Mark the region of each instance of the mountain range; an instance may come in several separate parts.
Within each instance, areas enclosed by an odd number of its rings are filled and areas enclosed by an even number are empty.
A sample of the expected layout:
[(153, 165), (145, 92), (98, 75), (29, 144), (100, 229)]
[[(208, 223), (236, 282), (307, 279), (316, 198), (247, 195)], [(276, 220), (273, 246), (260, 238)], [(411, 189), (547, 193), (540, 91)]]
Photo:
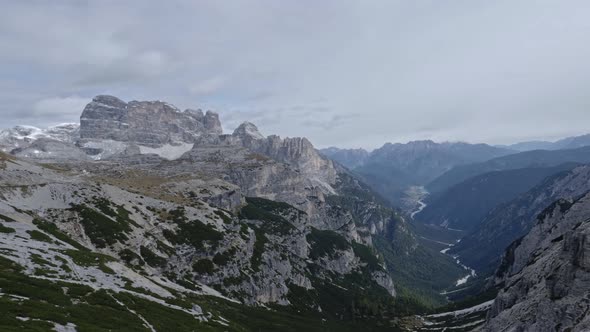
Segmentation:
[[(319, 154), (308, 139), (261, 135), (254, 123), (244, 122), (230, 134), (223, 134), (217, 115), (213, 112), (181, 111), (166, 102), (124, 101), (112, 96), (96, 96), (82, 112), (80, 125), (63, 125), (43, 130), (23, 126), (1, 132), (0, 166), (0, 244), (2, 292), (14, 298), (27, 298), (25, 305), (37, 308), (24, 310), (11, 302), (3, 304), (9, 318), (0, 323), (0, 328), (41, 329), (45, 327), (113, 330), (123, 318), (129, 330), (281, 330), (322, 329), (355, 330), (361, 324), (375, 330), (396, 328), (398, 322), (390, 320), (446, 301), (440, 293), (466, 272), (449, 256), (421, 245), (406, 218), (351, 172)], [(102, 320), (84, 318), (101, 310), (105, 313)], [(246, 319), (245, 313), (261, 318)]]
[(575, 163), (565, 163), (551, 167), (540, 167), (522, 168), (500, 171), (495, 171), (475, 176), (451, 187), (443, 192), (430, 195), (426, 200), (427, 206), (414, 216), (416, 220), (449, 228), (458, 229), (469, 232), (479, 227), (480, 223), (489, 212), (500, 204), (511, 201), (519, 195), (526, 192), (549, 176), (574, 168), (581, 164)]
[(451, 170), (456, 166), (483, 161), (512, 153), (512, 151), (483, 144), (453, 143), (436, 143), (432, 141), (414, 141), (406, 144), (394, 144), (388, 143), (373, 151), (365, 154), (360, 150), (352, 150), (322, 149), (321, 153), (350, 168), (361, 177), (378, 192), (395, 204), (399, 205), (405, 190), (412, 186), (424, 186), (447, 171)]
[(521, 142), (505, 146), (498, 146), (500, 147), (523, 152), (525, 151), (538, 150), (550, 150), (573, 149), (578, 148), (590, 145), (590, 134), (585, 134), (587, 135), (573, 136), (558, 140), (554, 142), (548, 141), (533, 141)]
[(548, 151), (549, 150), (535, 150), (513, 154), (493, 159), (483, 162), (459, 166), (443, 174), (426, 186), (432, 192), (441, 192), (458, 183), (478, 175), (494, 171), (509, 170), (522, 168), (541, 167), (552, 167), (567, 162), (590, 163), (590, 146), (575, 149)]
[[(583, 139), (570, 139), (559, 146), (576, 148), (520, 152), (490, 145), (417, 141), (406, 144), (386, 144), (375, 151), (328, 149), (317, 151), (308, 139), (261, 135), (256, 125), (245, 121), (230, 134), (224, 134), (217, 112), (185, 109), (160, 101), (124, 101), (114, 96), (98, 95), (81, 111), (80, 124), (65, 124), (46, 129), (24, 126), (0, 130), (0, 303), (6, 316), (0, 324), (2, 330), (242, 331), (359, 330), (385, 331), (506, 330), (586, 329), (584, 288), (588, 277), (586, 235), (590, 182), (589, 147), (577, 147)], [(412, 212), (409, 196), (420, 209)]]

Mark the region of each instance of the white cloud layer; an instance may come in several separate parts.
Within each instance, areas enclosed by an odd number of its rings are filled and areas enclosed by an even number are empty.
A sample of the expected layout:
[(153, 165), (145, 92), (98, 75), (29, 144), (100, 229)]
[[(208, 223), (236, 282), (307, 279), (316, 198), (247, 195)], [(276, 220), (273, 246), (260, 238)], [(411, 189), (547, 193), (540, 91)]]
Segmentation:
[(78, 119), (85, 102), (97, 94), (114, 94), (126, 100), (166, 100), (180, 107), (211, 108), (220, 112), (227, 130), (246, 120), (256, 122), (264, 133), (308, 137), (318, 146), (376, 147), (387, 141), (404, 141), (415, 139), (460, 140), (506, 143), (518, 140), (555, 137), (588, 132), (590, 98), (587, 91), (590, 81), (590, 43), (590, 2), (582, 0), (474, 1), (401, 0), (337, 1), (212, 0), (155, 2), (151, 1), (4, 1), (0, 13), (0, 109), (2, 127), (25, 123), (37, 126)]

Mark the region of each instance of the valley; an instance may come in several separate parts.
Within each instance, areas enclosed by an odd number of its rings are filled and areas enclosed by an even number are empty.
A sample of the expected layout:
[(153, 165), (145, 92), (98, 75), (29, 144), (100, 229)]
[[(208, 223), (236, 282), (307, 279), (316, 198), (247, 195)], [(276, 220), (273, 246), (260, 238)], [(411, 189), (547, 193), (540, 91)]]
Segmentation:
[(590, 332), (590, 119), (588, 90), (590, 42), (590, 2), (572, 1), (273, 1), (263, 0), (75, 1), (69, 0), (35, 1), (3, 0), (0, 12), (0, 312), (0, 332)]

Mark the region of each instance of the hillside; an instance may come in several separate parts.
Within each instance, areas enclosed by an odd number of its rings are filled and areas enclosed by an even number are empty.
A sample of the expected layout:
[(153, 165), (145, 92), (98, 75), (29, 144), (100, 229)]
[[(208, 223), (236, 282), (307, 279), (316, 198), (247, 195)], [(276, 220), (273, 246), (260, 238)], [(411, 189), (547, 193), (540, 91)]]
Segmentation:
[(529, 168), (492, 172), (476, 176), (451, 187), (445, 191), (428, 197), (427, 206), (413, 218), (424, 223), (439, 225), (445, 227), (467, 231), (471, 231), (477, 228), (488, 213), (497, 206), (513, 199), (532, 188), (547, 177), (560, 172), (574, 168), (577, 164), (567, 163), (553, 167)]
[(482, 274), (489, 274), (493, 272), (499, 263), (503, 252), (511, 243), (524, 235), (534, 226), (537, 215), (551, 203), (561, 198), (566, 199), (574, 198), (586, 193), (590, 187), (590, 166), (581, 166), (569, 171), (565, 171), (549, 177), (530, 190), (509, 202), (502, 204), (490, 212), (482, 221), (481, 226), (465, 237), (451, 249), (450, 253), (459, 256), (462, 262), (475, 269)]
[(349, 167), (357, 174), (363, 178), (365, 182), (387, 199), (397, 205), (401, 203), (404, 191), (410, 187), (424, 185), (440, 175), (458, 165), (482, 161), (512, 153), (513, 151), (494, 147), (483, 144), (453, 143), (436, 143), (432, 141), (414, 141), (406, 144), (394, 144), (388, 143), (366, 155), (362, 151), (354, 150), (327, 149), (322, 151), (325, 155)]
[(496, 272), (494, 284), (500, 291), (493, 304), (482, 331), (507, 331), (511, 330), (528, 331), (586, 331), (590, 329), (588, 290), (590, 286), (590, 267), (588, 239), (590, 232), (590, 196), (587, 194), (577, 199), (561, 199), (548, 206), (538, 217), (534, 226), (527, 235), (512, 244), (505, 254), (500, 267)]
[(590, 163), (590, 147), (584, 147), (576, 149), (549, 151), (539, 150), (524, 152), (492, 159), (488, 161), (455, 167), (438, 177), (427, 185), (428, 190), (436, 193), (441, 192), (459, 183), (475, 176), (490, 172), (523, 168), (542, 167), (550, 167), (569, 162), (578, 163)]

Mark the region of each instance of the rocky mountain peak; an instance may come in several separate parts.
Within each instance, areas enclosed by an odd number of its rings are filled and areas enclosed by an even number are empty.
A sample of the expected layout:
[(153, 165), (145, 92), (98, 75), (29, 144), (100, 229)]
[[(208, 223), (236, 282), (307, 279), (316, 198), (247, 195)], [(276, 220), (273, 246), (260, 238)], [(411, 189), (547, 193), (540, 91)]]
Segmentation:
[(244, 139), (244, 138), (255, 139), (262, 139), (266, 138), (259, 132), (257, 126), (250, 122), (245, 121), (247, 122), (244, 122), (239, 126), (235, 129), (232, 135)]
[(161, 101), (132, 101), (127, 103), (115, 97), (102, 95), (96, 97), (85, 107), (80, 120), (80, 135), (82, 139), (98, 139), (128, 142), (157, 147), (167, 144), (183, 142), (192, 144), (200, 135), (213, 134), (218, 135), (222, 133), (221, 125), (217, 114), (209, 111), (204, 115), (199, 111), (188, 110), (182, 113), (175, 106)]
[(200, 109), (194, 110), (196, 109), (187, 109), (183, 112), (186, 113), (188, 115), (190, 115), (199, 120), (204, 118), (204, 114), (202, 110)]
[(115, 108), (125, 108), (127, 107), (127, 103), (116, 97), (109, 95), (98, 95), (92, 99), (92, 103), (96, 103), (101, 104), (107, 106), (111, 106)]
[(204, 120), (204, 125), (206, 130), (210, 133), (219, 135), (223, 133), (222, 127), (220, 122), (218, 113), (208, 110), (205, 115)]

